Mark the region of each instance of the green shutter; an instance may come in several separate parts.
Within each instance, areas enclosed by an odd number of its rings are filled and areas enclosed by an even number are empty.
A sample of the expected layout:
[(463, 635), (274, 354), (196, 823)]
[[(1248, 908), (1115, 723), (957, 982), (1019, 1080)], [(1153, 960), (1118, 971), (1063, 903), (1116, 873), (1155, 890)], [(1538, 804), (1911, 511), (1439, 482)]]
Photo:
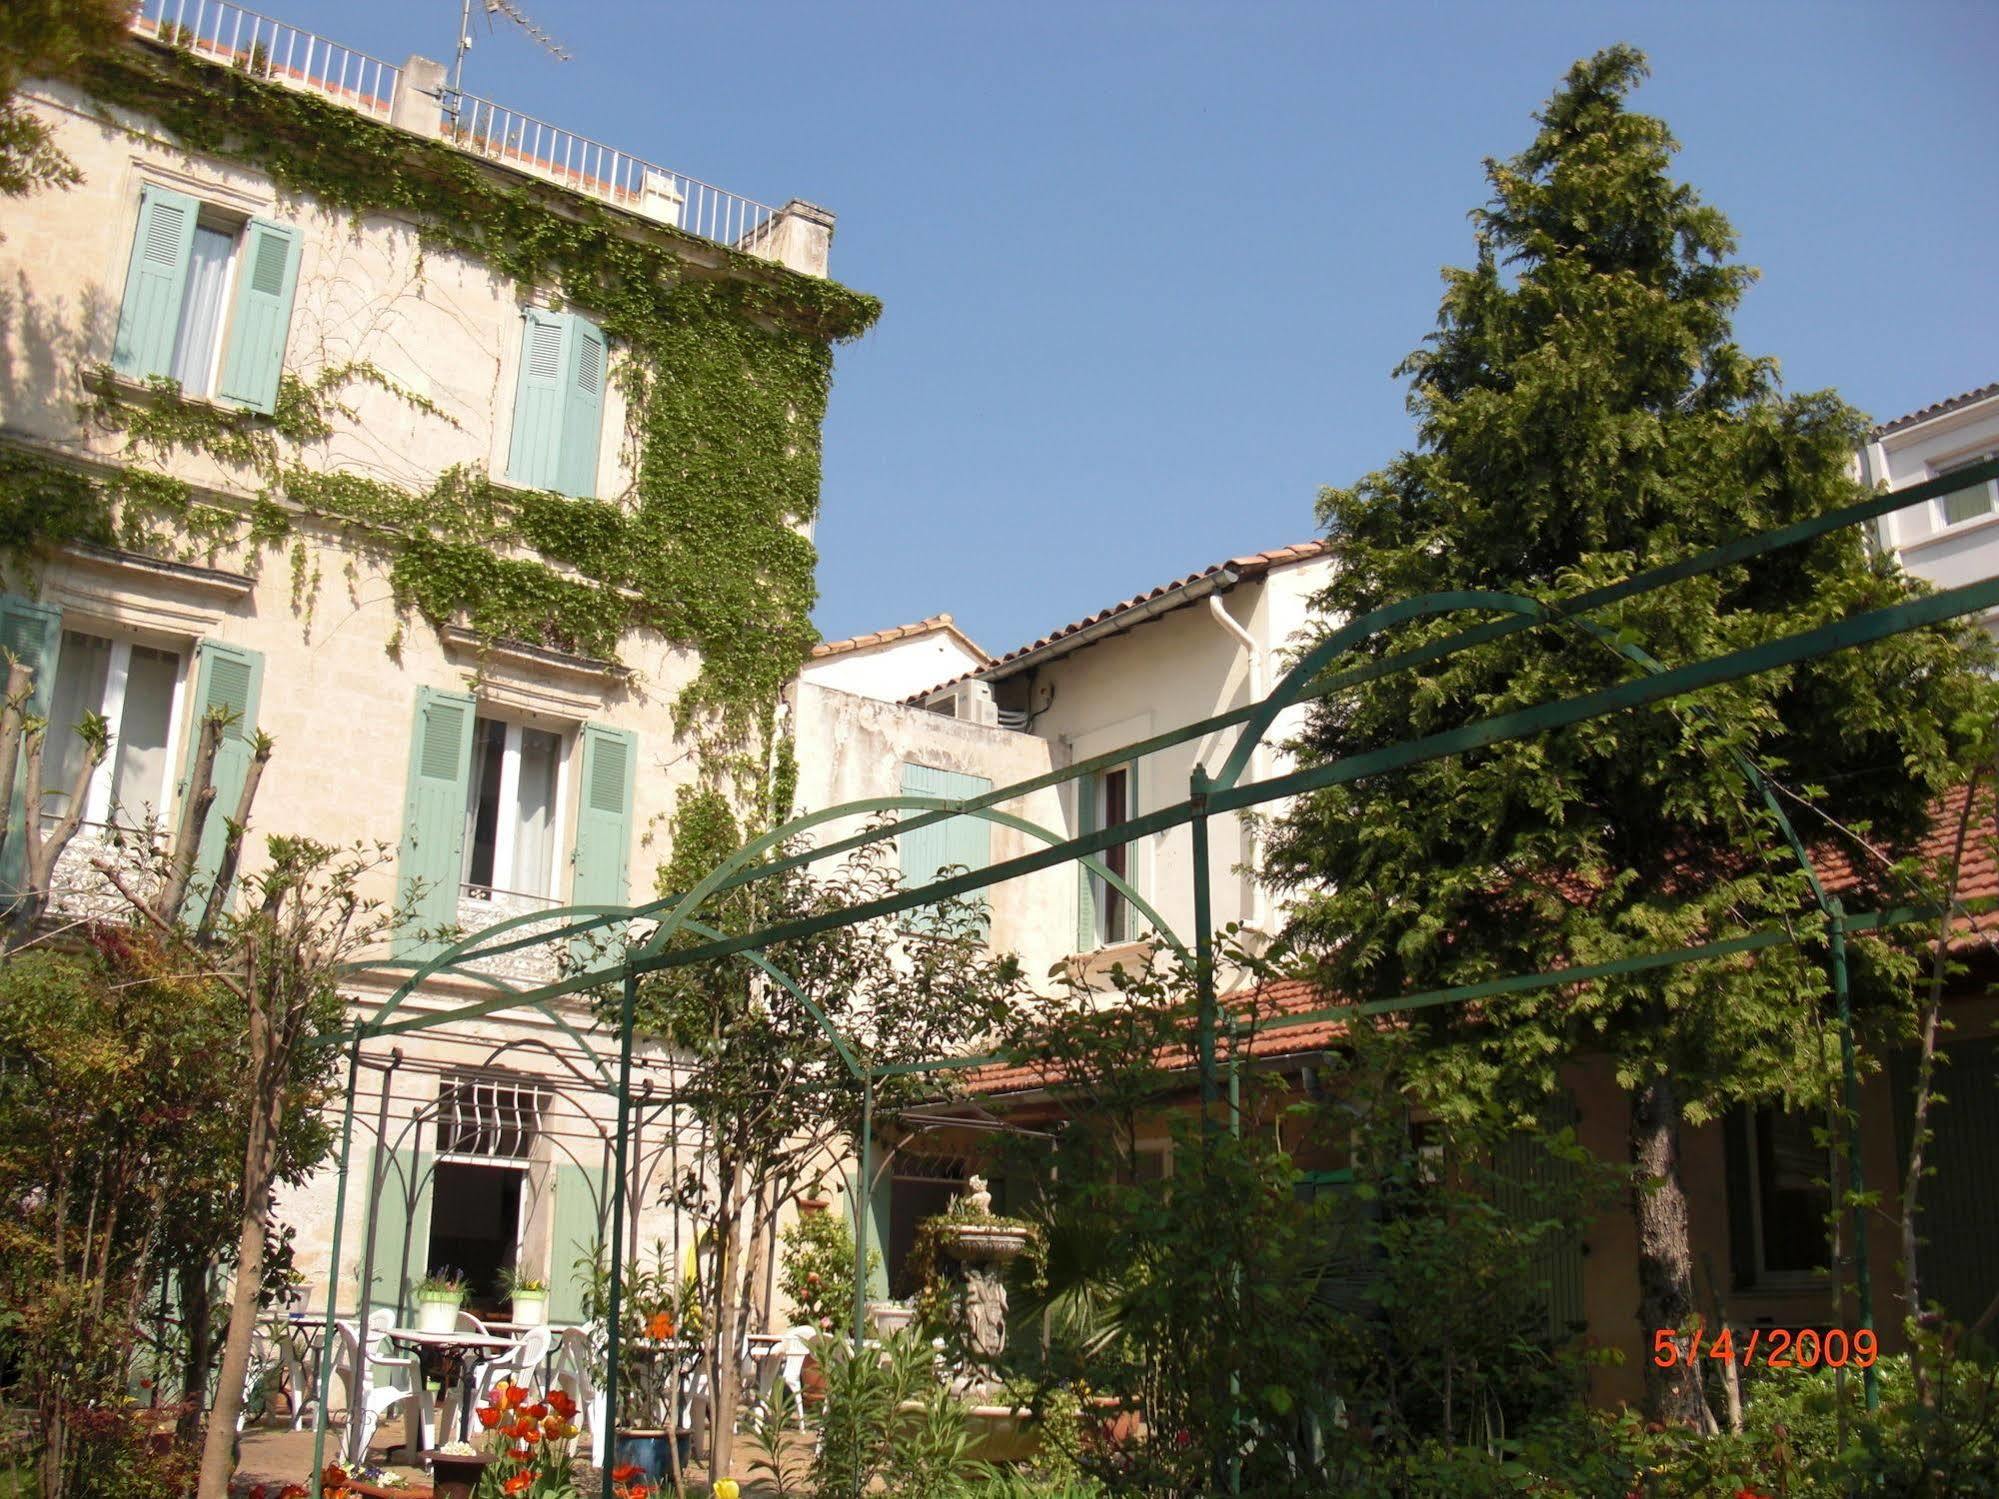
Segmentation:
[(602, 1256), (608, 1208), (604, 1172), (564, 1163), (554, 1172), (554, 1201), (551, 1213), (548, 1316), (551, 1322), (576, 1323), (584, 1320), (584, 1297), (591, 1280), (590, 1267)]
[[(0, 646), (30, 668), (33, 674), (31, 692), (26, 707), (30, 714), (44, 717), (49, 713), (61, 641), (61, 617), (59, 609), (12, 596), (0, 597)], [(7, 834), (4, 849), (0, 849), (0, 887), (9, 892), (18, 890), (25, 876), (24, 800), (25, 746), (17, 762), (13, 797), (5, 812)], [(0, 676), (0, 691), (4, 691), (4, 676)]]
[(571, 899), (574, 904), (623, 904), (627, 898), (633, 795), (637, 755), (635, 736), (628, 731), (587, 723), (581, 733), (581, 780)]
[(375, 1215), (373, 1282), (365, 1297), (368, 1310), (384, 1307), (394, 1310), (398, 1324), (407, 1321), (414, 1307), (413, 1291), (427, 1273), (434, 1160), (419, 1147), (382, 1153), (382, 1175), (369, 1196)]
[(573, 314), (569, 318), (566, 354), (562, 428), (555, 488), (566, 495), (593, 498), (596, 492), (605, 385), (608, 375), (608, 347), (603, 333), (593, 322)]
[[(1076, 953), (1087, 953), (1098, 949), (1095, 891), (1095, 879), (1080, 861), (1077, 865), (1078, 893)], [(1096, 804), (1100, 783), (1097, 775), (1091, 773), (1072, 782), (1077, 802), (1077, 837), (1083, 837), (1095, 831)]]
[(243, 236), (234, 303), (217, 396), (266, 414), (275, 408), (293, 306), (300, 256), (300, 239), (295, 228), (258, 219), (250, 222)]
[[(1139, 837), (1127, 845), (1126, 878), (1132, 888), (1143, 895), (1149, 891), (1149, 867), (1150, 850), (1144, 837)], [(1142, 809), (1140, 786), (1140, 763), (1135, 760), (1126, 767), (1126, 820), (1136, 819)], [(1125, 930), (1121, 935), (1127, 940), (1137, 940), (1147, 929), (1145, 920), (1128, 899), (1124, 902)]]
[(261, 653), (213, 640), (203, 640), (199, 646), (194, 728), (189, 737), (189, 777), (199, 744), (199, 727), (211, 711), (223, 710), (228, 716), (211, 774), (216, 794), (204, 827), (191, 887), (204, 904), (219, 870), (227, 835), (227, 820), (235, 815), (253, 753), (252, 740), (256, 731), (263, 665)]
[(113, 365), (120, 373), (136, 378), (167, 374), (171, 368), (198, 211), (196, 199), (152, 183), (142, 189), (138, 220), (113, 350)]
[(524, 324), (507, 473), (508, 482), (527, 488), (552, 489), (561, 486), (560, 462), (566, 406), (564, 389), (571, 361), (568, 317), (533, 308), (524, 309)]
[(423, 958), (442, 950), (440, 943), (419, 936), (423, 930), (455, 926), (463, 868), (463, 845), (476, 703), (472, 696), (418, 688), (408, 775), (403, 834), (398, 854), (398, 903), (402, 915), (394, 947), (399, 956)]
[[(1948, 1039), (1945, 1048), (1949, 1065), (1937, 1067), (1930, 1122), (1933, 1137), (1924, 1154), (1930, 1172), (1919, 1199), (1919, 1288), (1923, 1304), (1940, 1303), (1951, 1318), (1968, 1323), (1978, 1318), (1999, 1295), (1999, 1256), (1992, 1251), (1999, 1238), (1999, 1037)], [(1905, 1169), (1910, 1146), (1918, 1056), (1905, 1049), (1893, 1056), (1892, 1085), (1899, 1161)]]
[[(905, 886), (911, 888), (934, 882), (941, 867), (960, 866), (973, 870), (986, 868), (991, 861), (990, 822), (980, 817), (958, 816), (898, 835), (899, 863)], [(912, 763), (903, 764), (901, 787), (904, 794), (964, 801), (992, 790), (990, 779)], [(909, 913), (909, 925), (921, 929), (928, 908)]]

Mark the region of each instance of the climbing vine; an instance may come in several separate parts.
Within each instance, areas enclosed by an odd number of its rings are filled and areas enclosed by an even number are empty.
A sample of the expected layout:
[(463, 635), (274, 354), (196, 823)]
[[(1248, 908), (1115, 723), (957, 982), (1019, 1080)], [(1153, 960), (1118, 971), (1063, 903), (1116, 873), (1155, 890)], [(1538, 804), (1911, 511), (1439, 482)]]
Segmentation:
[[(675, 705), (682, 727), (699, 730), (704, 765), (765, 766), (776, 697), (810, 653), (815, 553), (805, 532), (817, 508), (820, 424), (830, 384), (832, 342), (861, 334), (880, 312), (875, 299), (663, 225), (644, 223), (535, 179), (516, 179), (464, 152), (258, 77), (256, 59), (233, 70), (178, 50), (127, 44), (84, 57), (72, 79), (97, 102), (155, 119), (185, 149), (250, 165), (288, 194), (357, 218), (383, 214), (416, 226), (425, 251), (450, 250), (474, 257), (534, 297), (585, 311), (613, 340), (615, 376), (627, 397), (635, 474), (630, 496), (618, 504), (510, 489), (473, 470), (449, 469), (424, 491), (310, 464), (303, 450), (330, 435), (346, 389), (367, 382), (442, 420), (445, 413), (363, 361), (325, 367), (309, 379), (288, 371), (269, 417), (184, 398), (171, 381), (123, 382), (102, 369), (86, 373), (86, 417), (126, 441), (123, 467), (88, 473), (10, 449), (0, 453), (0, 544), (25, 547), (82, 540), (178, 554), (212, 554), (232, 544), (289, 549), (295, 606), (308, 609), (318, 573), (293, 528), (306, 515), (331, 523), (383, 558), (398, 602), (434, 626), (459, 621), (490, 635), (614, 660), (622, 633), (642, 626), (694, 648), (703, 668)], [(256, 498), (238, 503), (198, 494), (160, 470), (174, 452), (200, 452), (249, 479)]]

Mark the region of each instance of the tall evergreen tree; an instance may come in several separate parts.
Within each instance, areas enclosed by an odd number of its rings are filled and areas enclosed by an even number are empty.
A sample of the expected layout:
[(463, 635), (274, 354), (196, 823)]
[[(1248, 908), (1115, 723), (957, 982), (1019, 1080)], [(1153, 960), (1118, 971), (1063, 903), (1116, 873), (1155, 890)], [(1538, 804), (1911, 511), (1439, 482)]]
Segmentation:
[[(1588, 1053), (1608, 1055), (1628, 1096), (1641, 1332), (1687, 1324), (1697, 1307), (1678, 1132), (1747, 1099), (1822, 1103), (1838, 1048), (1826, 1035), (1824, 950), (1811, 893), (1735, 758), (1745, 756), (1772, 778), (1807, 840), (1837, 839), (1830, 817), (1890, 844), (1914, 835), (1988, 705), (1976, 632), (1939, 627), (1639, 710), (1303, 797), (1274, 832), (1271, 877), (1298, 896), (1294, 933), (1335, 993), (1366, 999), (1696, 943), (1790, 921), (1806, 941), (1749, 957), (1487, 1002), (1461, 1013), (1425, 1012), (1432, 1080), (1463, 1105), (1552, 1090), (1561, 1064)], [(1325, 627), (1410, 595), (1476, 587), (1555, 601), (1669, 560), (1861, 499), (1849, 465), (1865, 421), (1833, 394), (1785, 395), (1773, 360), (1747, 355), (1732, 339), (1731, 318), (1755, 271), (1735, 263), (1730, 223), (1667, 173), (1676, 144), (1664, 123), (1626, 107), (1646, 68), (1642, 53), (1619, 45), (1577, 64), (1541, 113), (1532, 146), (1508, 162), (1489, 161), (1473, 267), (1448, 270), (1437, 329), (1404, 364), (1420, 446), (1352, 487), (1323, 493), (1319, 517), (1339, 548), (1336, 575), (1316, 604)], [(1594, 618), (1671, 666), (1715, 656), (1911, 596), (1914, 585), (1851, 530), (1629, 601)], [(1572, 622), (1541, 627), (1343, 692), (1317, 706), (1304, 739), (1307, 759), (1322, 762), (1609, 685), (1640, 669)], [(1648, 1404), (1661, 1419), (1699, 1420), (1699, 1390), (1647, 1363)], [(1463, 614), (1414, 624), (1360, 647), (1362, 659), (1402, 651), (1476, 623)]]

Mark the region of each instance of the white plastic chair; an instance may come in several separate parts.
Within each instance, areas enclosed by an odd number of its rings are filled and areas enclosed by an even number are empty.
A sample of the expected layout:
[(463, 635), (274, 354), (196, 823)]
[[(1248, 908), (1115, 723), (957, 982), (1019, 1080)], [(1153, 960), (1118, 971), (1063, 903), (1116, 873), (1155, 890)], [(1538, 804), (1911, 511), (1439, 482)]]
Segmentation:
[(475, 1407), (486, 1402), (502, 1379), (536, 1390), (542, 1385), (542, 1365), (548, 1358), (552, 1334), (546, 1326), (530, 1328), (513, 1346), (477, 1364), (472, 1380), (455, 1387), (439, 1413), (440, 1427), (449, 1427), (457, 1417), (456, 1402), (469, 1387)]
[(593, 1373), (595, 1358), (593, 1343), (596, 1333), (594, 1328), (572, 1327), (562, 1331), (556, 1343), (550, 1382), (553, 1387), (561, 1389), (575, 1401), (590, 1441), (590, 1463), (601, 1469), (605, 1463), (607, 1425), (604, 1392), (595, 1385)]
[[(374, 1435), (385, 1413), (405, 1402), (413, 1402), (414, 1419), (405, 1421), (409, 1458), (433, 1445), (434, 1405), (415, 1353), (387, 1353), (380, 1351), (383, 1335), (393, 1321), (393, 1312), (382, 1309), (370, 1314), (365, 1340), (355, 1322), (343, 1319), (336, 1324), (342, 1340), (349, 1401), (349, 1457), (355, 1462), (365, 1462)], [(377, 1375), (390, 1375), (388, 1381), (378, 1382)]]
[(473, 1332), (483, 1336), (489, 1335), (488, 1329), (482, 1320), (467, 1310), (460, 1308), (457, 1313), (457, 1330)]
[(808, 1340), (817, 1334), (817, 1328), (802, 1325), (790, 1328), (778, 1338), (768, 1341), (761, 1352), (756, 1351), (754, 1341), (746, 1370), (745, 1387), (750, 1393), (749, 1409), (762, 1416), (780, 1379), (792, 1397), (792, 1406), (799, 1429), (805, 1428), (801, 1370), (809, 1350)]

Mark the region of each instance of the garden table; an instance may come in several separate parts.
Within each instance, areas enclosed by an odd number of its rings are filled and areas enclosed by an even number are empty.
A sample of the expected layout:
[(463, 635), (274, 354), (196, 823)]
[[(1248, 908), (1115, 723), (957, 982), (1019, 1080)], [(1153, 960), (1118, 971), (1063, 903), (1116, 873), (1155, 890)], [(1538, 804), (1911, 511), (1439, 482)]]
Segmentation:
[(386, 1334), (391, 1342), (435, 1359), (440, 1376), (440, 1400), (447, 1398), (454, 1384), (460, 1391), (457, 1415), (461, 1441), (469, 1441), (478, 1369), (482, 1364), (518, 1346), (517, 1339), (462, 1330), (434, 1333), (407, 1327), (391, 1327)]

